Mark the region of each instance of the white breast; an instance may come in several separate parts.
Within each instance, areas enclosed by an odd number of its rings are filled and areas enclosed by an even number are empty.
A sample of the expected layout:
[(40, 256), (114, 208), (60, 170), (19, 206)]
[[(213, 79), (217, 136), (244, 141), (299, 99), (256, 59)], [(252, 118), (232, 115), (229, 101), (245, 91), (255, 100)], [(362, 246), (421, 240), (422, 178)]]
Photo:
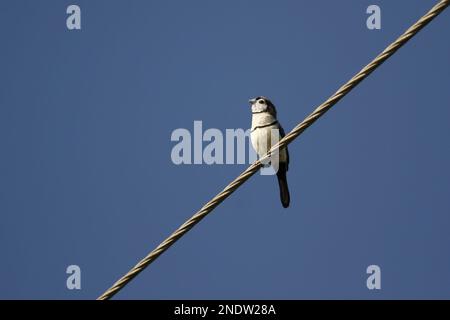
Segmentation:
[[(256, 152), (260, 157), (265, 155), (271, 148), (273, 144), (277, 143), (281, 138), (279, 132), (277, 123), (273, 125), (262, 128), (258, 128), (250, 133), (252, 145)], [(279, 161), (284, 162), (286, 161), (286, 151), (282, 150), (279, 157)]]

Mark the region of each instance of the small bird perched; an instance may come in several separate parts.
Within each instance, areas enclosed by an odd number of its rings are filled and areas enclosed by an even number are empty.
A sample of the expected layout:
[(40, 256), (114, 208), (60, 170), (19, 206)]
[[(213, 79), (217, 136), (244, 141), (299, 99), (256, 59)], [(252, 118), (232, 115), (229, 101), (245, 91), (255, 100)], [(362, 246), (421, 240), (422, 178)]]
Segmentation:
[[(265, 155), (272, 148), (272, 140), (273, 134), (278, 134), (278, 139), (274, 143), (278, 142), (281, 138), (285, 136), (285, 132), (277, 120), (277, 115), (275, 107), (271, 101), (268, 98), (260, 96), (249, 100), (251, 106), (252, 114), (251, 141), (254, 149), (260, 157)], [(278, 158), (279, 162), (277, 174), (280, 192), (280, 197), (282, 205), (285, 208), (289, 207), (290, 201), (290, 196), (288, 187), (286, 174), (289, 166), (289, 154), (287, 146), (280, 150)]]

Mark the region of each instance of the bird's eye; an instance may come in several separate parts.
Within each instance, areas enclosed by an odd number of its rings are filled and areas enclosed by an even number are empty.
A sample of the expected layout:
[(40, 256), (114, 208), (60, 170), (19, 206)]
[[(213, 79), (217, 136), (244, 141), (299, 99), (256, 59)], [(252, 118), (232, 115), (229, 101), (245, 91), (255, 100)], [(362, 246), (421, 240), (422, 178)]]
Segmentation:
[(257, 102), (260, 104), (264, 104), (264, 100), (262, 99)]

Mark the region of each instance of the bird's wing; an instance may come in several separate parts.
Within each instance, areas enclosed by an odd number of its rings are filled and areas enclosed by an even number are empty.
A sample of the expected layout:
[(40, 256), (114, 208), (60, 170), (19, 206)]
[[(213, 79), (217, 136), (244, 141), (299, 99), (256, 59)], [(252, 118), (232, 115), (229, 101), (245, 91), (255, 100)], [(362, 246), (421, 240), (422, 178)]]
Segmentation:
[[(289, 153), (287, 145), (285, 148), (286, 152), (286, 171), (288, 171), (289, 167)], [(282, 126), (279, 123), (279, 130), (280, 136), (282, 139), (285, 135), (285, 132)]]

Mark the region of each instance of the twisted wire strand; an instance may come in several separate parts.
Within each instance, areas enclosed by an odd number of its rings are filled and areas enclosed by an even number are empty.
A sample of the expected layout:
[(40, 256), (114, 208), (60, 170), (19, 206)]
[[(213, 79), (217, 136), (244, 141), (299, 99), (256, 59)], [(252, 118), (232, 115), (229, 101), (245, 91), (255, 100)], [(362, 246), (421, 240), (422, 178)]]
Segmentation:
[(258, 171), (262, 164), (270, 155), (289, 144), (348, 93), (407, 42), (446, 8), (450, 4), (450, 0), (441, 0), (426, 14), (407, 30), (372, 61), (353, 77), (335, 93), (328, 99), (318, 107), (289, 133), (270, 149), (268, 153), (252, 164), (218, 194), (206, 204), (144, 258), (126, 274), (122, 277), (110, 288), (101, 295), (97, 300), (103, 300), (110, 299), (135, 277), (186, 233), (229, 196), (253, 175)]

